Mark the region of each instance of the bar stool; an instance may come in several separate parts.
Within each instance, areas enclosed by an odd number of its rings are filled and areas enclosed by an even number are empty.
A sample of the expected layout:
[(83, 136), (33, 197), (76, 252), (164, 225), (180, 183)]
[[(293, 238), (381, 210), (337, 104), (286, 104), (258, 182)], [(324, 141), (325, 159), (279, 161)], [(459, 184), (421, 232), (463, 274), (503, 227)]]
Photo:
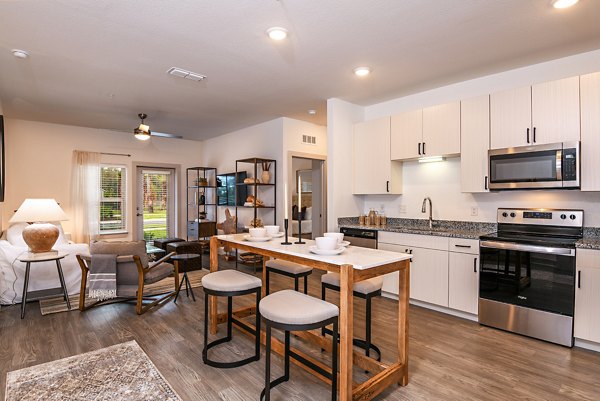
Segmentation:
[[(256, 305), (257, 309), (260, 301), (262, 283), (260, 279), (251, 275), (240, 272), (236, 270), (223, 270), (210, 273), (206, 275), (202, 278), (202, 284), (205, 295), (204, 338), (204, 344), (202, 354), (203, 362), (208, 365), (219, 368), (232, 368), (241, 366), (260, 359), (260, 315), (256, 313), (255, 329), (233, 317), (232, 308), (232, 297), (255, 293), (256, 295)], [(208, 359), (208, 350), (220, 344), (228, 342), (232, 339), (232, 322), (234, 322), (255, 336), (255, 355), (238, 361), (228, 362), (220, 362)], [(216, 340), (208, 344), (208, 295), (221, 296), (227, 297), (227, 333), (225, 337)]]
[[(266, 325), (266, 354), (265, 387), (261, 393), (261, 401), (264, 396), (266, 401), (270, 400), (270, 388), (289, 380), (290, 357), (291, 357), (331, 380), (332, 400), (336, 401), (337, 385), (337, 374), (338, 358), (337, 353), (339, 308), (335, 305), (293, 290), (281, 290), (263, 298), (259, 305), (260, 315), (264, 318)], [(290, 331), (304, 331), (326, 326), (333, 323), (332, 370), (328, 371), (306, 360), (290, 349)], [(273, 327), (284, 331), (285, 340), (284, 363), (284, 375), (270, 382), (270, 377), (271, 331)]]
[(295, 290), (299, 292), (299, 280), (302, 276), (304, 279), (304, 293), (307, 294), (307, 281), (308, 277), (313, 271), (312, 267), (307, 266), (288, 261), (275, 259), (270, 259), (265, 263), (266, 269), (266, 294), (269, 295), (270, 291), (270, 273), (274, 273), (294, 278)]
[[(354, 338), (353, 344), (365, 350), (365, 355), (370, 357), (370, 349), (374, 350), (378, 355), (376, 360), (381, 361), (381, 352), (379, 348), (371, 342), (372, 310), (372, 305), (371, 301), (373, 297), (381, 295), (383, 281), (383, 277), (376, 277), (365, 280), (355, 283), (353, 289), (353, 295), (366, 300), (366, 319), (365, 340)], [(327, 273), (321, 277), (322, 290), (321, 295), (322, 300), (326, 300), (326, 288), (340, 292), (340, 277), (338, 273)], [(322, 330), (322, 334), (332, 334), (332, 330), (325, 327)]]

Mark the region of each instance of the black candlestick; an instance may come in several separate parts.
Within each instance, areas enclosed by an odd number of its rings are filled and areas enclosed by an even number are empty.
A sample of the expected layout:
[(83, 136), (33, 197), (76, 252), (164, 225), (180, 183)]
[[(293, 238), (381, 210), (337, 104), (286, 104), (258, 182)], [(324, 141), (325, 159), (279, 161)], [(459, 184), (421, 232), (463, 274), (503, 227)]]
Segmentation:
[(301, 227), (302, 219), (302, 214), (300, 210), (298, 213), (298, 226), (299, 224), (298, 231), (298, 241), (294, 243), (297, 244), (305, 244), (304, 240), (303, 242), (302, 239), (302, 231)]
[(285, 238), (285, 242), (280, 243), (283, 245), (291, 245), (292, 243), (288, 241), (288, 228), (289, 222), (287, 218), (285, 218), (284, 221)]

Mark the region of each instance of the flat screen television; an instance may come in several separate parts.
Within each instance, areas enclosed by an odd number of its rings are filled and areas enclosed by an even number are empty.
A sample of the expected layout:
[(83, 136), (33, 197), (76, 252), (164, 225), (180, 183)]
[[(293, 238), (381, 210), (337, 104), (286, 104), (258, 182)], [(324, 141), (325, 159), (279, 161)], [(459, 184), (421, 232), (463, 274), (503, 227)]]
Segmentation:
[(238, 172), (236, 178), (236, 173), (220, 174), (217, 177), (217, 181), (218, 185), (217, 190), (217, 204), (220, 206), (243, 206), (248, 195), (248, 190), (246, 185), (237, 185), (237, 200), (236, 197), (236, 184), (243, 184), (244, 179), (247, 178), (247, 172)]

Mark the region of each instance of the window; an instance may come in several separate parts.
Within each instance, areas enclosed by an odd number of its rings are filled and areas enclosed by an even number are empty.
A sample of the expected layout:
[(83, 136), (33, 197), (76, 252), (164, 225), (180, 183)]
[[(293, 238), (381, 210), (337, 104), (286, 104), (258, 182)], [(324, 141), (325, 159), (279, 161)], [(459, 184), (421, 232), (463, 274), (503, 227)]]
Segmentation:
[(126, 231), (126, 169), (124, 166), (102, 165), (100, 171), (100, 186), (101, 190), (100, 211), (100, 233), (103, 234), (117, 233)]

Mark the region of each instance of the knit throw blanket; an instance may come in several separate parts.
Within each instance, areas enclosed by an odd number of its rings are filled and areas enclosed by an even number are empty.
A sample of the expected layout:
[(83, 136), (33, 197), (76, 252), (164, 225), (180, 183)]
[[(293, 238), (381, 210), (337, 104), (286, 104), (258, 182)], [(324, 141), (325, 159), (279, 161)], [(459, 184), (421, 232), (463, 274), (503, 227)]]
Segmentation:
[(116, 265), (117, 255), (105, 254), (98, 254), (94, 255), (91, 255), (90, 274), (89, 297), (93, 299), (104, 300), (117, 297), (116, 271)]

